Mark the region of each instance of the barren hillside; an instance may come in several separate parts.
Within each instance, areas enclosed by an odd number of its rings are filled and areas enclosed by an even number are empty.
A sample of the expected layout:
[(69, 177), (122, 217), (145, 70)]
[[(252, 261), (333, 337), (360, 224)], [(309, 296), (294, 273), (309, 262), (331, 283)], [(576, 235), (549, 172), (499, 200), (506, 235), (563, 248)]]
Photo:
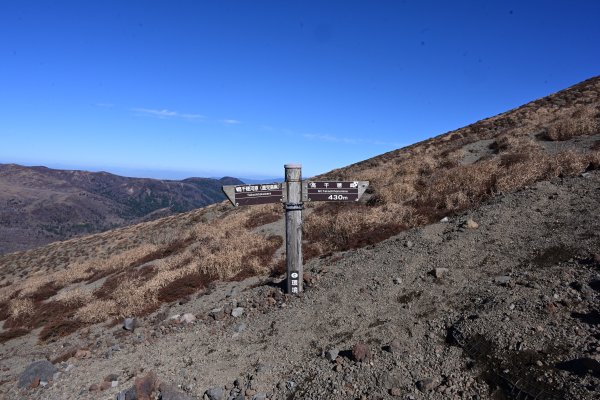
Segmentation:
[[(235, 394), (234, 380), (237, 376), (251, 398), (259, 392), (277, 398), (371, 398), (397, 396), (404, 398), (497, 398), (515, 396), (525, 383), (546, 382), (548, 391), (542, 398), (593, 398), (600, 384), (597, 286), (600, 246), (598, 234), (598, 169), (600, 165), (600, 78), (594, 78), (553, 95), (447, 134), (328, 173), (323, 177), (371, 180), (371, 189), (362, 204), (308, 204), (305, 212), (304, 251), (313, 275), (308, 277), (308, 290), (302, 298), (291, 299), (281, 294), (276, 282), (282, 278), (282, 209), (274, 205), (232, 209), (226, 202), (183, 214), (1, 257), (2, 389), (10, 399), (26, 394), (35, 398), (111, 398), (152, 369), (164, 383), (179, 385), (192, 398), (201, 398), (206, 389), (219, 387)], [(32, 359), (48, 358), (61, 368), (61, 375), (46, 388), (18, 389), (15, 380)], [(118, 374), (118, 386), (98, 393), (90, 386), (112, 373)], [(131, 333), (120, 328), (123, 317), (135, 317), (142, 328)], [(169, 316), (182, 312), (194, 314), (195, 322), (187, 324)], [(370, 355), (364, 359), (349, 350), (362, 343)], [(243, 330), (231, 314), (234, 307), (242, 307)], [(332, 364), (320, 355), (330, 350), (341, 351)], [(521, 370), (534, 371), (524, 382), (515, 383)], [(234, 285), (239, 291), (225, 296)]]
[(0, 254), (29, 249), (56, 241), (103, 231), (138, 222), (150, 220), (219, 202), (225, 198), (220, 189), (223, 184), (235, 184), (241, 182), (234, 178), (213, 179), (205, 178), (191, 178), (181, 181), (162, 180), (124, 177), (108, 173), (70, 170), (57, 170), (44, 167), (28, 167), (12, 164), (0, 164)]

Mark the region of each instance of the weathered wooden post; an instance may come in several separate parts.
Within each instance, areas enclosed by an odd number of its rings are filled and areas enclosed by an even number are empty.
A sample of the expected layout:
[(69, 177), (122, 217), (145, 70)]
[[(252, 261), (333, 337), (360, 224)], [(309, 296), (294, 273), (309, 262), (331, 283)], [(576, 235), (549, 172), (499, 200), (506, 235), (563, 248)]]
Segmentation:
[(287, 293), (293, 294), (297, 294), (303, 291), (302, 239), (302, 212), (303, 208), (302, 195), (302, 187), (301, 164), (285, 164), (285, 176), (287, 200), (285, 204), (286, 219), (286, 259), (287, 281)]
[(283, 202), (285, 207), (286, 239), (286, 249), (287, 293), (299, 295), (303, 290), (302, 229), (302, 211), (304, 207), (304, 202), (319, 201), (344, 202), (357, 202), (369, 186), (369, 181), (302, 181), (301, 164), (285, 164), (285, 183), (229, 185), (223, 186), (224, 192), (234, 207)]

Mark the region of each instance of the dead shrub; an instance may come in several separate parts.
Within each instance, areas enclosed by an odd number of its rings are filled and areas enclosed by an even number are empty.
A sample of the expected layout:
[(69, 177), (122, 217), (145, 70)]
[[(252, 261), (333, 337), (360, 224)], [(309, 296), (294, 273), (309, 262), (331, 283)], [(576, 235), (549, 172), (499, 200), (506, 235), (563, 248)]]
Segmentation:
[(104, 321), (110, 317), (118, 316), (119, 310), (117, 303), (111, 299), (106, 300), (95, 300), (78, 309), (75, 315), (76, 319), (84, 323), (95, 323)]
[(10, 329), (7, 331), (0, 333), (0, 344), (8, 341), (25, 335), (29, 333), (31, 331), (30, 330), (23, 328), (16, 328), (14, 329)]
[(28, 317), (34, 314), (34, 301), (30, 298), (18, 298), (10, 301), (9, 306), (9, 310), (11, 319), (15, 320)]
[(54, 342), (55, 341), (62, 337), (64, 337), (75, 332), (86, 325), (80, 321), (76, 320), (64, 319), (58, 319), (47, 324), (41, 331), (39, 335), (38, 340), (42, 343)]
[(158, 295), (158, 300), (161, 302), (172, 302), (195, 293), (200, 290), (207, 287), (209, 283), (213, 280), (210, 276), (198, 273), (191, 273), (193, 274), (186, 275), (171, 282), (159, 290)]
[(565, 141), (577, 136), (592, 135), (598, 133), (600, 130), (600, 122), (597, 110), (589, 107), (578, 107), (573, 111), (571, 116), (562, 116), (555, 120), (548, 126), (546, 131), (541, 136), (542, 139), (553, 141)]
[(282, 218), (281, 206), (263, 205), (264, 206), (259, 206), (249, 212), (248, 218), (244, 225), (246, 229), (250, 230), (264, 225), (278, 221)]

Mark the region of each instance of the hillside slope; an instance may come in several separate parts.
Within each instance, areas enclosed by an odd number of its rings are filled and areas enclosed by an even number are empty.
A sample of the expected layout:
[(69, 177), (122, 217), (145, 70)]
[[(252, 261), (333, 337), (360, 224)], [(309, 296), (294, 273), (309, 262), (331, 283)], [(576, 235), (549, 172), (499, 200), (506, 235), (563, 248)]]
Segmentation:
[[(321, 296), (285, 301), (273, 280), (260, 284), (250, 292), (273, 298), (233, 298), (246, 309), (263, 311), (265, 304), (287, 304), (286, 308), (260, 320), (251, 337), (238, 343), (224, 341), (225, 323), (211, 324), (207, 312), (219, 302), (219, 290), (211, 295), (217, 281), (242, 281), (251, 276), (282, 278), (283, 213), (280, 204), (235, 208), (224, 202), (186, 213), (0, 257), (0, 340), (12, 368), (2, 389), (17, 394), (13, 381), (25, 362), (34, 355), (53, 358), (62, 344), (76, 340), (93, 353), (94, 363), (81, 362), (92, 375), (82, 371), (75, 381), (90, 382), (109, 368), (96, 357), (122, 356), (105, 348), (123, 335), (102, 324), (134, 315), (146, 325), (141, 334), (125, 335), (129, 347), (140, 341), (162, 379), (175, 383), (186, 381), (191, 394), (199, 396), (207, 385), (225, 385), (232, 375), (249, 371), (247, 356), (257, 368), (272, 347), (287, 349), (282, 357), (298, 368), (294, 383), (305, 382), (295, 397), (322, 398), (323, 387), (334, 387), (333, 397), (346, 398), (382, 387), (379, 375), (366, 363), (348, 364), (348, 353), (343, 353), (338, 370), (353, 376), (336, 386), (327, 380), (328, 363), (315, 372), (310, 356), (321, 350), (320, 336), (344, 351), (356, 340), (368, 341), (374, 350), (394, 335), (389, 331), (370, 335), (367, 331), (382, 326), (394, 331), (415, 352), (383, 360), (385, 369), (408, 368), (394, 383), (402, 393), (418, 396), (413, 378), (432, 373), (442, 388), (460, 399), (457, 387), (473, 376), (456, 357), (445, 363), (437, 359), (460, 354), (458, 347), (442, 347), (432, 353), (441, 324), (454, 326), (471, 340), (490, 326), (503, 335), (481, 341), (485, 354), (471, 354), (471, 362), (483, 357), (496, 380), (514, 379), (498, 373), (510, 354), (490, 350), (511, 348), (534, 349), (557, 359), (551, 366), (536, 358), (518, 361), (518, 367), (535, 365), (572, 398), (591, 398), (587, 392), (598, 387), (593, 349), (598, 346), (596, 280), (598, 244), (597, 170), (600, 166), (600, 78), (596, 77), (560, 92), (458, 130), (328, 173), (322, 177), (371, 181), (370, 191), (360, 204), (306, 204), (304, 221), (304, 254), (316, 275), (309, 279)], [(188, 328), (168, 322), (165, 312), (186, 311), (175, 304), (189, 302), (191, 312), (207, 320)], [(150, 369), (150, 360), (133, 348), (111, 365), (134, 363), (123, 376), (142, 375), (139, 368)], [(174, 341), (159, 342), (164, 332), (188, 329), (201, 336), (198, 342), (208, 349), (182, 350), (187, 336), (176, 336)], [(512, 333), (501, 329), (514, 310), (525, 313), (530, 325), (515, 327), (516, 343), (505, 342)], [(569, 372), (557, 372), (558, 358), (577, 366), (586, 370), (569, 393)], [(480, 398), (490, 398), (495, 386), (484, 377), (469, 384)], [(185, 353), (202, 372), (202, 376), (177, 375), (190, 360), (176, 357)], [(483, 229), (464, 230), (465, 213), (472, 213)], [(544, 349), (549, 339), (573, 344), (570, 349)], [(525, 283), (511, 286), (505, 278), (490, 286), (495, 274)], [(577, 326), (576, 337), (595, 339), (572, 342), (571, 326)], [(437, 267), (450, 269), (449, 282), (444, 281), (444, 269), (429, 275)], [(357, 248), (364, 248), (357, 258), (344, 259)], [(389, 283), (393, 273), (408, 285)], [(87, 337), (97, 334), (106, 338), (98, 344)], [(412, 315), (401, 312), (423, 301)], [(491, 216), (477, 209), (487, 203)], [(450, 217), (451, 225), (437, 223), (443, 217)], [(75, 391), (74, 384), (63, 382), (60, 386)], [(331, 268), (341, 272), (328, 275), (321, 270)], [(413, 245), (420, 252), (406, 257)], [(347, 383), (358, 385), (350, 395)], [(36, 341), (31, 353), (22, 350)], [(43, 396), (44, 391), (32, 391), (31, 396)], [(460, 374), (441, 370), (460, 368)], [(401, 241), (385, 240), (400, 234)], [(270, 379), (263, 390), (273, 390)], [(282, 332), (295, 337), (279, 339)], [(533, 186), (535, 197), (526, 197)]]
[(181, 181), (174, 181), (124, 177), (103, 172), (93, 172), (70, 170), (57, 170), (44, 167), (26, 167), (13, 164), (0, 164), (0, 250), (0, 254), (20, 250), (24, 250), (54, 241), (67, 239), (73, 236), (98, 232), (133, 223), (142, 219), (148, 220), (205, 206), (223, 200), (221, 185), (240, 183), (236, 178), (224, 178), (220, 180), (204, 178), (191, 178)]

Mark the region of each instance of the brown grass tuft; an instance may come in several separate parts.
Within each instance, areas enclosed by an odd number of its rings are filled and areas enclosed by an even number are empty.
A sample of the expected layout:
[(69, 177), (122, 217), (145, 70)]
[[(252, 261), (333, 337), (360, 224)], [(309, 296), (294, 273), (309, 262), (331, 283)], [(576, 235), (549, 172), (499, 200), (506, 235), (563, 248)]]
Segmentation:
[(29, 329), (20, 328), (16, 328), (14, 329), (10, 329), (4, 332), (0, 333), (0, 344), (6, 342), (15, 338), (23, 336), (29, 333)]

